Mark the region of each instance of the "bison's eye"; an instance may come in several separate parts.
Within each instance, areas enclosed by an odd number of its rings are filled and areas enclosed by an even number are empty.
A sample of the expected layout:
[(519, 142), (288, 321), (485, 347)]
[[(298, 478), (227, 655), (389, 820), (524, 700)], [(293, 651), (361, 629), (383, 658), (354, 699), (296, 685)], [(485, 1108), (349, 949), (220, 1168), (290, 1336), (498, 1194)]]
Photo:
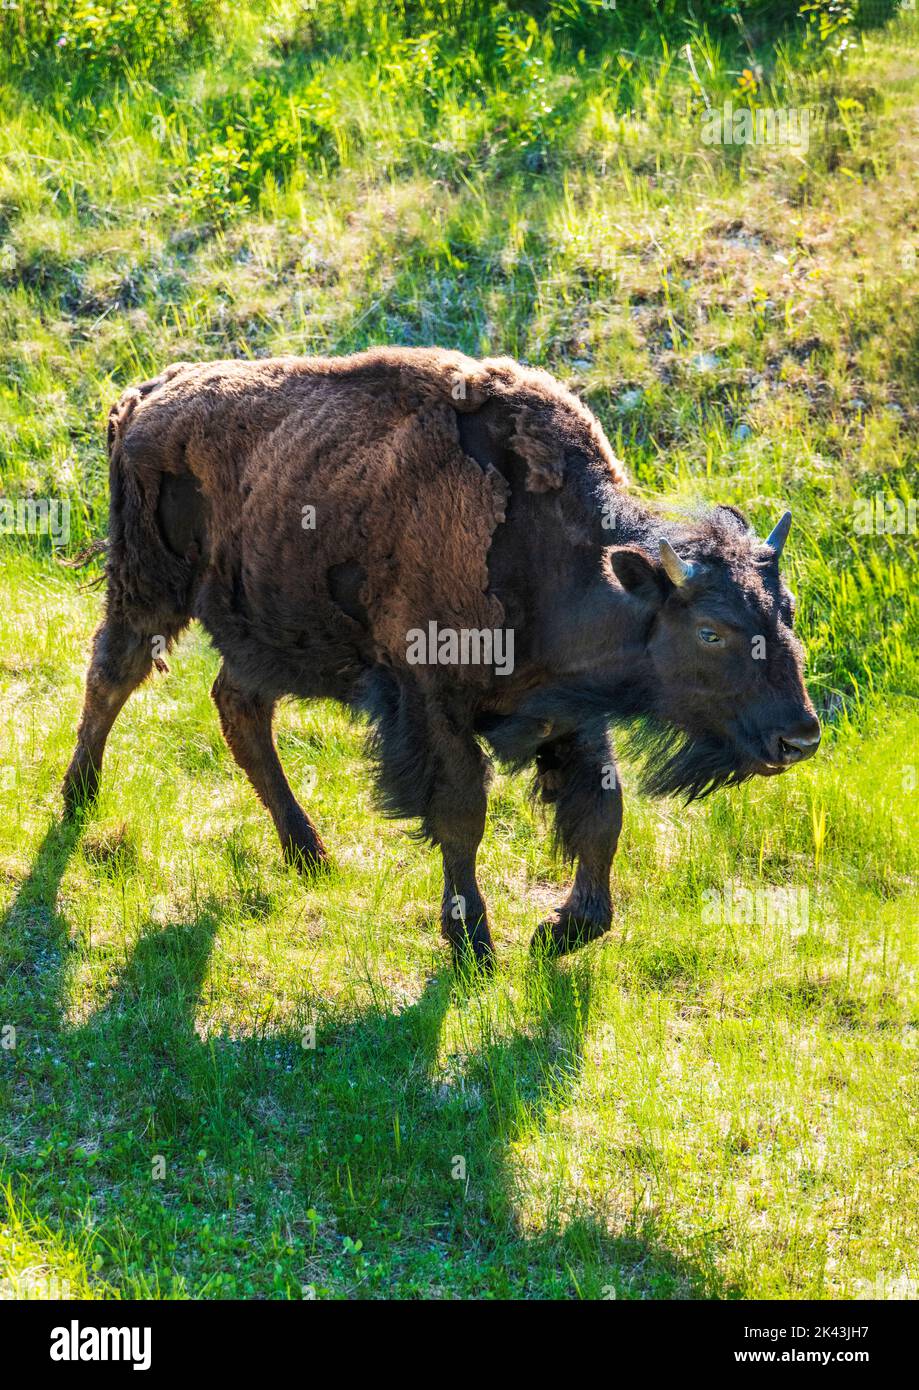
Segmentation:
[(698, 636), (701, 641), (707, 644), (717, 644), (723, 641), (720, 635), (711, 627), (703, 626), (698, 628)]

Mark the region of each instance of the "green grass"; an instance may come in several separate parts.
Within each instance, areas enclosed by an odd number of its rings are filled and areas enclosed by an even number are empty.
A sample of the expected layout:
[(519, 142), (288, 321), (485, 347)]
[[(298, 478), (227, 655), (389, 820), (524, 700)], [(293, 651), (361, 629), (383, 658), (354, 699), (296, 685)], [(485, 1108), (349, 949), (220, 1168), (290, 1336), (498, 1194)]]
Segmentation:
[[(105, 530), (104, 413), (121, 388), (178, 358), (354, 349), (381, 340), (511, 353), (556, 371), (592, 404), (643, 494), (738, 503), (765, 529), (787, 501), (796, 515), (786, 561), (827, 741), (813, 764), (688, 809), (627, 794), (611, 935), (556, 968), (529, 963), (527, 937), (567, 884), (521, 779), (497, 775), (480, 867), (502, 965), (496, 980), (472, 990), (453, 978), (436, 923), (440, 889), (437, 859), (373, 810), (360, 728), (332, 705), (285, 706), (278, 745), (335, 858), (331, 880), (311, 887), (281, 865), (270, 822), (224, 747), (208, 694), (218, 661), (202, 632), (192, 631), (114, 727), (99, 806), (77, 830), (61, 827), (57, 789), (72, 748), (88, 647), (101, 599), (56, 564), (46, 537), (0, 535), (0, 1291), (32, 1296), (354, 1297), (902, 1297), (919, 1291), (917, 1189), (919, 537), (857, 532), (859, 497), (917, 497), (919, 263), (919, 20), (882, 6), (821, 45), (788, 6), (743, 5), (744, 24), (688, 22), (682, 6), (618, 5), (352, 4), (141, 5), (136, 34), (84, 33), (86, 5), (67, 2), (70, 52), (45, 33), (0, 32), (0, 474), (3, 496), (68, 499), (72, 548)], [(745, 101), (747, 67), (761, 106), (819, 103), (807, 152), (702, 145), (704, 102)], [(782, 889), (808, 909), (789, 920), (720, 921), (710, 895)]]

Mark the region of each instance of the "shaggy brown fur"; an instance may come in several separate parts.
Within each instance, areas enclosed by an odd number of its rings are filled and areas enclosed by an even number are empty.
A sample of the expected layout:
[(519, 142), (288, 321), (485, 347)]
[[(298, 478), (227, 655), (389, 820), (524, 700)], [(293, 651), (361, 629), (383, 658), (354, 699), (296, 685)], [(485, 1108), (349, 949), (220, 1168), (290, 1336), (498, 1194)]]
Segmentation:
[[(242, 596), (257, 612), (262, 586), (271, 588), (272, 623), (282, 611), (278, 645), (302, 639), (308, 623), (311, 633), (340, 646), (342, 626), (350, 621), (329, 595), (327, 576), (335, 567), (359, 562), (366, 574), (359, 598), (368, 615), (365, 632), (352, 634), (371, 660), (405, 664), (406, 632), (436, 620), (443, 628), (498, 629), (504, 617), (500, 602), (489, 590), (488, 554), (495, 527), (504, 520), (508, 484), (494, 466), (479, 467), (460, 447), (457, 413), (474, 413), (490, 400), (502, 403), (514, 425), (510, 443), (527, 464), (527, 489), (540, 493), (563, 485), (565, 450), (574, 447), (600, 455), (614, 484), (625, 478), (596, 419), (547, 373), (525, 368), (506, 358), (479, 362), (454, 352), (384, 348), (341, 359), (305, 359), (172, 365), (159, 377), (125, 393), (111, 412), (108, 435), (112, 466), (132, 505), (134, 532), (113, 536), (108, 611), (123, 612), (130, 624), (140, 610), (144, 632), (168, 592), (172, 611), (164, 614), (163, 629), (186, 610), (205, 560), (211, 583), (242, 587)], [(163, 474), (189, 475), (197, 482), (205, 505), (208, 554), (165, 550), (157, 509)], [(457, 671), (457, 679), (481, 680), (482, 667), (468, 666)], [(315, 508), (315, 529), (303, 526), (306, 507)]]
[[(563, 950), (609, 928), (609, 874), (622, 820), (622, 799), (606, 725), (611, 718), (645, 717), (684, 735), (676, 753), (655, 751), (654, 789), (696, 795), (785, 761), (788, 739), (812, 719), (774, 552), (753, 537), (741, 516), (729, 508), (669, 533), (694, 563), (694, 580), (682, 587), (670, 581), (655, 554), (667, 527), (623, 493), (624, 476), (598, 421), (550, 376), (501, 358), (479, 361), (441, 350), (385, 348), (343, 358), (177, 364), (123, 396), (109, 416), (110, 511), (107, 615), (96, 635), (77, 747), (64, 783), (65, 802), (71, 810), (96, 790), (107, 735), (124, 701), (192, 617), (202, 620), (225, 660), (213, 692), (227, 742), (272, 815), (287, 857), (310, 868), (326, 859), (320, 835), (289, 789), (271, 737), (273, 708), (281, 695), (335, 697), (371, 715), (383, 805), (394, 814), (418, 818), (444, 859), (443, 930), (455, 947), (486, 958), (492, 949), (474, 864), (484, 825), (489, 768), (481, 741), (512, 762), (535, 762), (538, 793), (555, 807), (557, 842), (578, 863), (572, 892), (537, 938)], [(503, 632), (515, 638), (514, 664), (413, 664), (408, 653), (408, 633), (431, 625), (457, 632)], [(695, 635), (701, 620), (728, 623), (724, 657), (703, 654)], [(762, 629), (769, 634), (769, 662), (752, 667), (741, 642)]]

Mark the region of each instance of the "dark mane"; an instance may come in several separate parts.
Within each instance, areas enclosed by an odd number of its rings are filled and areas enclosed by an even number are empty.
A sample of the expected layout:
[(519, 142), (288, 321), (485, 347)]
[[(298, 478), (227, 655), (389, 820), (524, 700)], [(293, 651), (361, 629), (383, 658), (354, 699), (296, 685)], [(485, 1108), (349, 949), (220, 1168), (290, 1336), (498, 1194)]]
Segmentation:
[(694, 737), (677, 731), (671, 726), (646, 716), (631, 724), (625, 732), (624, 745), (627, 755), (641, 764), (640, 787), (644, 794), (652, 797), (681, 796), (687, 803), (704, 798), (721, 788), (739, 785), (753, 776), (756, 770), (753, 764), (739, 760), (737, 750), (725, 742), (709, 737)]

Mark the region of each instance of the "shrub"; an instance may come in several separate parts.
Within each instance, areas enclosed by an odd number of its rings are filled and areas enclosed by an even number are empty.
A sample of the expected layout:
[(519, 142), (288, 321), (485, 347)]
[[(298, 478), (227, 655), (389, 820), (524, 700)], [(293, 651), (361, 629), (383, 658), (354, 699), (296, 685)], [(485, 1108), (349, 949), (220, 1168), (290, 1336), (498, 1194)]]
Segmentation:
[(0, 37), (6, 61), (14, 67), (44, 73), (51, 67), (79, 82), (81, 78), (94, 82), (126, 73), (145, 73), (165, 67), (180, 57), (204, 46), (212, 33), (221, 7), (221, 0), (36, 0), (18, 0), (18, 4), (0, 11)]

